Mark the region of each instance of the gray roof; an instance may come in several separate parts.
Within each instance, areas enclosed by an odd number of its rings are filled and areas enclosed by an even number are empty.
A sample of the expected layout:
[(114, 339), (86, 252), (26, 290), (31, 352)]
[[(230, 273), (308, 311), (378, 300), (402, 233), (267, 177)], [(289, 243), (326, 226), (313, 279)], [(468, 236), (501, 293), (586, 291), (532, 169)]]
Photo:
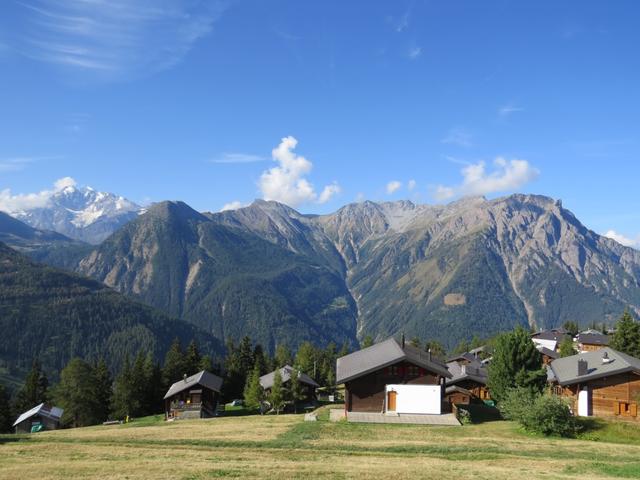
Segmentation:
[(454, 385), (450, 386), (445, 387), (445, 394), (447, 395), (456, 392), (464, 394), (471, 396), (475, 396), (472, 392), (467, 389)]
[[(640, 359), (635, 358), (607, 347), (605, 347), (599, 350), (583, 353), (555, 360), (550, 365), (554, 376), (558, 383), (563, 386), (588, 381), (607, 376), (628, 372), (635, 372), (640, 373)], [(587, 362), (587, 373), (583, 375), (578, 375), (578, 360), (583, 360)], [(606, 353), (608, 361), (602, 361)]]
[(471, 362), (477, 361), (477, 356), (470, 352), (466, 352), (460, 354), (449, 357), (450, 358), (446, 361), (449, 363), (450, 362), (456, 362), (461, 360), (465, 360)]
[(461, 365), (455, 361), (447, 363), (447, 367), (452, 376), (453, 377), (446, 381), (446, 385), (452, 385), (465, 380), (471, 380), (486, 386), (488, 374), (486, 368), (477, 360), (468, 365)]
[(576, 337), (577, 342), (582, 344), (601, 345), (605, 346), (609, 345), (609, 336), (601, 333), (581, 333)]
[[(260, 377), (260, 385), (265, 389), (272, 388), (274, 381), (276, 370)], [(295, 369), (289, 365), (285, 365), (284, 367), (280, 369), (280, 373), (282, 378), (282, 382), (284, 383), (288, 382), (291, 378), (292, 374)], [(300, 372), (298, 377), (300, 382), (317, 388), (320, 385), (310, 377), (302, 372)]]
[(173, 384), (169, 389), (164, 397), (166, 399), (187, 389), (200, 385), (216, 392), (220, 393), (223, 380), (222, 378), (204, 370), (196, 374), (190, 376)]
[(407, 344), (402, 347), (399, 342), (391, 338), (384, 341), (337, 359), (336, 383), (340, 384), (360, 377), (384, 367), (403, 361), (407, 361), (449, 379), (451, 375), (444, 364), (434, 358), (427, 352)]
[(545, 355), (553, 359), (556, 359), (560, 357), (560, 353), (540, 345), (539, 345), (535, 348), (543, 355)]
[(13, 424), (14, 427), (19, 424), (28, 419), (36, 415), (38, 415), (46, 417), (59, 422), (63, 414), (64, 410), (58, 407), (47, 407), (45, 403), (42, 403), (21, 414)]

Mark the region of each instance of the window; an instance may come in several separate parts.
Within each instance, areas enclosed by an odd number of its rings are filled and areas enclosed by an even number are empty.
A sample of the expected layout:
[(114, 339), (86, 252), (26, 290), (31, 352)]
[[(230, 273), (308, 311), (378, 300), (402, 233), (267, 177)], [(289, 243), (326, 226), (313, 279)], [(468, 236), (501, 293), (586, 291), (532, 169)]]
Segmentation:
[(409, 365), (408, 368), (408, 375), (413, 377), (418, 376), (420, 372), (418, 367), (414, 365)]

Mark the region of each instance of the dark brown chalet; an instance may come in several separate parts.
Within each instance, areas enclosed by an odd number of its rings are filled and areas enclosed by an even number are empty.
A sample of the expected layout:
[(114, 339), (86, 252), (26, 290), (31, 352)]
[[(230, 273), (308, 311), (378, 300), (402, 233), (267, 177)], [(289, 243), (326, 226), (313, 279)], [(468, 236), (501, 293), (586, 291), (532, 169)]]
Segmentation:
[(467, 359), (452, 361), (447, 363), (447, 367), (452, 377), (446, 381), (446, 385), (445, 398), (449, 404), (467, 404), (491, 399), (487, 386), (488, 375), (486, 367), (477, 359)]
[(385, 341), (337, 359), (336, 384), (345, 384), (345, 411), (350, 412), (378, 412), (393, 411), (396, 400), (396, 392), (387, 390), (388, 385), (428, 385), (443, 386), (445, 379), (452, 377), (444, 363), (432, 357), (430, 353), (391, 338)]
[(216, 415), (222, 382), (222, 378), (204, 370), (196, 374), (188, 377), (185, 375), (183, 379), (173, 384), (164, 397), (166, 419), (206, 418), (211, 417)]
[(635, 358), (607, 347), (597, 350), (554, 360), (550, 366), (552, 373), (550, 377), (553, 392), (557, 395), (567, 398), (571, 405), (573, 413), (580, 416), (610, 417), (638, 421), (638, 401), (640, 397), (640, 359)]

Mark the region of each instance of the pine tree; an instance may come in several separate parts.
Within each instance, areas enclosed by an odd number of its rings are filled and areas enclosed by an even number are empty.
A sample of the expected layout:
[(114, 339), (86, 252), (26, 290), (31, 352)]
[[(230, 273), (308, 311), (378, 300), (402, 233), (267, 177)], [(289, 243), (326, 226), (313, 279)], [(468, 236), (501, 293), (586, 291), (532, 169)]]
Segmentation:
[(293, 359), (292, 354), (290, 350), (286, 344), (279, 344), (276, 348), (273, 367), (274, 370), (280, 368), (284, 367), (286, 365), (290, 365), (293, 363)]
[(575, 355), (578, 353), (574, 347), (573, 342), (570, 338), (567, 338), (561, 342), (559, 346), (559, 353), (562, 358)]
[(409, 342), (413, 347), (420, 348), (421, 348), (422, 344), (422, 343), (419, 337), (415, 336)]
[(262, 414), (262, 402), (264, 398), (264, 391), (260, 383), (260, 366), (257, 361), (251, 374), (247, 379), (247, 382), (244, 391), (244, 402), (246, 407), (250, 409), (259, 409)]
[(62, 423), (73, 427), (78, 427), (92, 425), (100, 422), (102, 418), (102, 408), (97, 395), (98, 391), (95, 373), (91, 365), (79, 358), (72, 358), (61, 372), (60, 381), (55, 389), (55, 396), (56, 404), (64, 410)]
[(340, 350), (337, 354), (337, 358), (339, 358), (347, 355), (350, 353), (350, 349), (348, 343), (345, 341), (342, 345)]
[(203, 371), (202, 370), (213, 373), (214, 369), (212, 357), (208, 355), (204, 355), (201, 359), (199, 367), (199, 371)]
[(11, 432), (14, 419), (9, 397), (8, 393), (4, 386), (5, 385), (0, 384), (0, 433), (6, 433)]
[(196, 342), (193, 339), (189, 344), (186, 351), (185, 358), (185, 371), (187, 375), (191, 375), (196, 373), (200, 371), (200, 368), (202, 359)]
[(425, 351), (431, 351), (432, 356), (439, 358), (444, 358), (446, 355), (445, 349), (441, 343), (435, 340), (425, 342)]
[(32, 368), (26, 378), (24, 386), (17, 393), (14, 405), (14, 412), (21, 413), (26, 411), (43, 402), (48, 402), (50, 398), (48, 390), (48, 380), (45, 374), (42, 370), (39, 360), (35, 359), (32, 364)]
[(579, 331), (579, 327), (577, 323), (577, 322), (569, 320), (563, 323), (562, 327), (572, 338), (576, 336), (577, 335)]
[(612, 337), (611, 344), (612, 348), (637, 358), (640, 358), (640, 323), (636, 322), (629, 311), (625, 311), (617, 323), (615, 332)]
[(260, 344), (256, 344), (253, 350), (254, 367), (257, 364), (259, 367), (261, 376), (269, 372), (269, 366), (270, 362), (268, 361), (267, 356), (264, 352), (263, 348)]
[(236, 399), (241, 397), (245, 386), (247, 377), (254, 367), (253, 355), (253, 351), (250, 338), (245, 336), (236, 349), (231, 341), (228, 346), (228, 352), (225, 364), (225, 381), (223, 385), (225, 396), (228, 400)]
[(370, 335), (366, 335), (361, 344), (361, 348), (367, 348), (373, 345), (373, 339)]
[(305, 395), (304, 386), (301, 382), (299, 377), (301, 372), (297, 369), (293, 369), (289, 383), (289, 395), (294, 407), (294, 412), (297, 413), (297, 406), (299, 402), (305, 399)]
[(139, 410), (140, 406), (140, 400), (136, 395), (136, 388), (134, 384), (134, 380), (133, 373), (130, 361), (126, 356), (123, 366), (114, 383), (114, 390), (112, 400), (112, 411), (114, 416), (121, 419), (129, 416), (133, 416), (135, 412)]
[(316, 349), (310, 342), (306, 341), (301, 343), (299, 347), (294, 361), (296, 368), (310, 376), (315, 377), (316, 355)]
[(166, 388), (167, 388), (172, 384), (181, 379), (186, 372), (185, 369), (185, 358), (179, 338), (175, 338), (170, 348), (166, 353), (163, 370), (163, 381)]
[(529, 333), (521, 327), (517, 327), (515, 331), (500, 335), (496, 340), (493, 357), (488, 370), (488, 387), (493, 398), (499, 402), (504, 399), (509, 389), (517, 387), (527, 388), (533, 392), (541, 392), (546, 384), (546, 373), (542, 366), (542, 358), (531, 339)]
[(271, 407), (275, 410), (277, 415), (284, 408), (285, 402), (285, 392), (283, 384), (282, 377), (280, 369), (276, 369), (274, 376), (274, 381), (269, 396), (269, 400)]
[(100, 421), (106, 421), (109, 417), (112, 396), (113, 394), (113, 379), (104, 359), (100, 359), (94, 368), (94, 374), (96, 382), (96, 398), (99, 405), (100, 417)]

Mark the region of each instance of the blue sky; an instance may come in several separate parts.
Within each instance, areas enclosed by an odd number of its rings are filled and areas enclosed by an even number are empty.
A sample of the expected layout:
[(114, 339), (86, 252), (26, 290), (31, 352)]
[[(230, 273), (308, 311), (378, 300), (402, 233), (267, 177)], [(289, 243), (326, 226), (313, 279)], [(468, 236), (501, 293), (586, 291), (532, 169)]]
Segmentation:
[(241, 205), (260, 197), (282, 200), (305, 212), (328, 212), (357, 199), (388, 200), (408, 198), (418, 202), (443, 202), (473, 193), (494, 197), (518, 191), (558, 197), (589, 227), (601, 233), (612, 230), (634, 242), (640, 234), (640, 199), (636, 193), (640, 170), (640, 56), (639, 3), (635, 1), (359, 1), (71, 0), (6, 0), (0, 4), (0, 203), (17, 195), (49, 190), (60, 177), (73, 177), (78, 184), (114, 192), (141, 203), (180, 198), (199, 210), (216, 211), (229, 204)]

